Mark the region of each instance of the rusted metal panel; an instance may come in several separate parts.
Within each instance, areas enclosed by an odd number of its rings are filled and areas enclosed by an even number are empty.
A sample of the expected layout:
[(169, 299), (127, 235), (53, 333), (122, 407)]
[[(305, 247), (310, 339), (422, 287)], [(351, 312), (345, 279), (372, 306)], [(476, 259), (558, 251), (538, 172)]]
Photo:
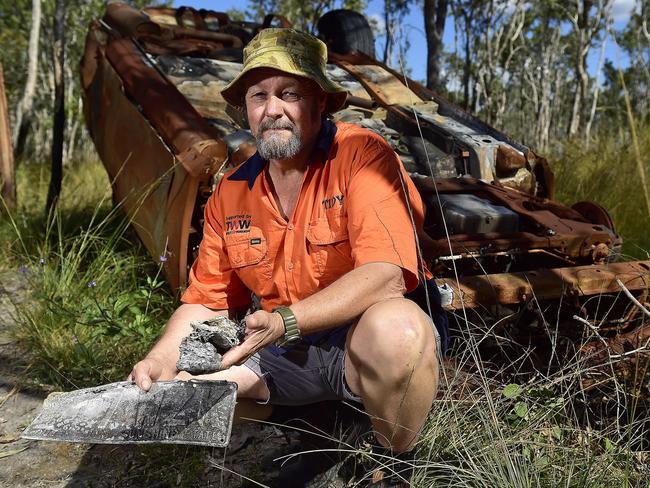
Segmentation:
[[(187, 28), (182, 25), (170, 23), (154, 23), (149, 16), (125, 4), (115, 3), (108, 5), (106, 13), (103, 19), (105, 24), (118, 31), (120, 35), (126, 38), (137, 39), (145, 42), (153, 40), (155, 44), (159, 44), (158, 39), (173, 47), (180, 44), (175, 41), (191, 37), (193, 43), (203, 44), (206, 49), (235, 48), (242, 48), (242, 41), (237, 37), (229, 34), (207, 30), (200, 14), (192, 8), (191, 16), (197, 22), (190, 22)], [(185, 8), (186, 13), (191, 9)]]
[(507, 174), (518, 170), (525, 167), (527, 162), (525, 156), (521, 153), (513, 148), (500, 143), (497, 149), (496, 160), (496, 168), (498, 172)]
[[(423, 100), (405, 85), (395, 76), (387, 70), (375, 64), (357, 65), (340, 56), (331, 56), (336, 65), (346, 70), (356, 78), (380, 105), (403, 119), (408, 123), (416, 123), (413, 118), (414, 110), (421, 119), (420, 126), (432, 125), (444, 134), (452, 135), (459, 139), (460, 144), (470, 151), (470, 173), (477, 178), (490, 182), (496, 179), (496, 162), (498, 148), (505, 143), (496, 139), (491, 135), (476, 128), (459, 122), (450, 117), (436, 113), (438, 107), (435, 102)], [(533, 193), (535, 189), (534, 175), (530, 172), (530, 178), (516, 181), (521, 189)], [(510, 149), (515, 152), (515, 148)]]
[(174, 175), (168, 196), (165, 214), (165, 226), (168, 262), (165, 268), (166, 278), (172, 289), (176, 290), (185, 286), (188, 279), (188, 268), (192, 263), (188, 261), (189, 251), (189, 238), (191, 233), (197, 231), (191, 227), (192, 216), (195, 208), (200, 180), (189, 175), (180, 164), (174, 167)]
[(0, 183), (2, 190), (2, 197), (9, 208), (15, 207), (16, 201), (16, 191), (11, 133), (5, 89), (2, 64), (0, 62)]
[(137, 109), (125, 95), (119, 78), (105, 58), (99, 60), (94, 78), (85, 94), (85, 103), (94, 107), (87, 122), (96, 146), (112, 182), (115, 201), (120, 203), (133, 220), (133, 224), (143, 243), (152, 256), (164, 256), (167, 250), (172, 250), (165, 268), (168, 281), (175, 287), (184, 282), (185, 274), (188, 227), (180, 226), (193, 209), (197, 184), (176, 161), (170, 149)]
[(647, 290), (650, 286), (650, 261), (618, 263), (601, 266), (581, 266), (552, 269), (542, 269), (524, 272), (483, 275), (460, 278), (458, 282), (451, 280), (437, 280), (440, 285), (446, 284), (453, 289), (453, 301), (446, 307), (450, 310), (458, 310), (464, 307), (473, 308), (501, 304), (520, 304), (532, 299), (543, 300), (559, 300), (562, 296), (577, 297), (597, 295), (607, 293), (618, 293), (622, 291), (615, 279), (619, 278), (630, 291)]
[(503, 206), (515, 212), (524, 219), (528, 231), (503, 234), (493, 233), (477, 235), (459, 234), (447, 236), (432, 243), (432, 258), (449, 254), (450, 245), (452, 254), (465, 255), (493, 253), (517, 249), (521, 250), (540, 249), (551, 250), (567, 258), (596, 262), (602, 261), (608, 257), (610, 248), (620, 245), (622, 241), (612, 228), (587, 221), (578, 211), (549, 200), (534, 197), (527, 193), (486, 183), (472, 178), (438, 180), (434, 183), (431, 177), (423, 177), (415, 180), (416, 185), (422, 194), (472, 194)]
[(363, 65), (356, 65), (340, 60), (337, 64), (355, 76), (359, 82), (372, 92), (382, 105), (409, 105), (423, 102), (416, 94), (406, 87), (393, 75), (381, 67), (373, 64)]
[(241, 70), (241, 64), (223, 60), (199, 59), (167, 55), (158, 57), (157, 64), (166, 77), (191, 104), (203, 118), (213, 118), (228, 119), (227, 110), (227, 105), (220, 92)]
[(177, 156), (198, 143), (210, 142), (205, 145), (198, 158), (181, 160), (188, 172), (194, 176), (208, 175), (223, 163), (227, 157), (227, 148), (218, 135), (174, 86), (154, 68), (146, 63), (143, 55), (130, 39), (117, 39), (108, 43), (105, 49), (106, 57), (119, 74), (126, 93), (139, 102), (143, 114), (171, 148)]

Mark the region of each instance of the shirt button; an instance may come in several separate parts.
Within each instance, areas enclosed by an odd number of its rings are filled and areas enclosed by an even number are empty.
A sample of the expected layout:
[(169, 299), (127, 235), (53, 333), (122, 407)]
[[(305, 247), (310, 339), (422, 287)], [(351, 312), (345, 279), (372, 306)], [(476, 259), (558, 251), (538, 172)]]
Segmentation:
[(291, 223), (289, 223), (288, 226), (288, 230), (292, 230), (294, 229), (294, 225)]
[(290, 262), (289, 264), (288, 262), (287, 269), (291, 271), (291, 269), (292, 271), (294, 267), (293, 263)]

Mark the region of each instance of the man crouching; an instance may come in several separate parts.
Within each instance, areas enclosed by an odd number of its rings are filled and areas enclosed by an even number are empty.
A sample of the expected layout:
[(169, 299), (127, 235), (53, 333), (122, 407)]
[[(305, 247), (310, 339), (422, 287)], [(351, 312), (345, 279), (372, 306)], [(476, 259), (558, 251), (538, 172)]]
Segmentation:
[(206, 206), (204, 235), (182, 303), (170, 319), (161, 338), (144, 359), (135, 365), (130, 378), (147, 391), (153, 381), (190, 378), (176, 369), (180, 340), (191, 332), (190, 322), (220, 315), (233, 315), (251, 305), (251, 292), (260, 299), (261, 309), (247, 316), (244, 342), (223, 355), (222, 371), (197, 378), (236, 381), (239, 397), (277, 405), (302, 405), (328, 400), (359, 402), (372, 419), (377, 447), (399, 457), (413, 448), (436, 393), (438, 378), (436, 334), (431, 319), (416, 303), (404, 298), (428, 273), (418, 259), (411, 211), (419, 228), (422, 223), (422, 201), (395, 153), (379, 135), (353, 125), (329, 120), (326, 116), (344, 107), (347, 93), (326, 76), (327, 47), (319, 40), (292, 29), (263, 29), (244, 50), (243, 70), (221, 93), (233, 107), (244, 108), (259, 151), (221, 179)]

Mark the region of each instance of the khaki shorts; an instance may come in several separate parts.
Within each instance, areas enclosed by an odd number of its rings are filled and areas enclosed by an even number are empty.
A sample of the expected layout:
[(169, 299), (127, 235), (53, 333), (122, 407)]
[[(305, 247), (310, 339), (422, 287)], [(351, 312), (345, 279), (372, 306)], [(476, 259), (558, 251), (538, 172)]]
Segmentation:
[[(244, 364), (261, 378), (266, 384), (271, 395), (266, 403), (277, 405), (305, 405), (330, 400), (351, 401), (361, 403), (361, 398), (352, 393), (345, 380), (345, 334), (336, 343), (330, 343), (326, 339), (317, 345), (301, 342), (280, 356), (267, 349), (260, 351), (247, 360)], [(432, 322), (436, 340), (437, 351), (440, 351), (440, 337)]]

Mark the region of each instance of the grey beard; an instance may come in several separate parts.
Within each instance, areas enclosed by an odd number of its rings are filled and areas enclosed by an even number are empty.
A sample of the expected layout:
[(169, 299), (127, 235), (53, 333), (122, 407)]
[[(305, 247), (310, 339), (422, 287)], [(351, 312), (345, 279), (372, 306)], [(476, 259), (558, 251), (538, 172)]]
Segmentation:
[[(301, 139), (299, 131), (293, 126), (289, 127), (283, 124), (271, 124), (261, 126), (256, 136), (257, 144), (257, 149), (261, 157), (266, 160), (280, 160), (293, 158), (298, 154), (301, 148)], [(290, 128), (292, 132), (289, 140), (285, 142), (279, 135), (272, 135), (266, 138), (262, 137), (264, 130), (271, 128), (275, 125), (279, 126), (276, 128)]]

